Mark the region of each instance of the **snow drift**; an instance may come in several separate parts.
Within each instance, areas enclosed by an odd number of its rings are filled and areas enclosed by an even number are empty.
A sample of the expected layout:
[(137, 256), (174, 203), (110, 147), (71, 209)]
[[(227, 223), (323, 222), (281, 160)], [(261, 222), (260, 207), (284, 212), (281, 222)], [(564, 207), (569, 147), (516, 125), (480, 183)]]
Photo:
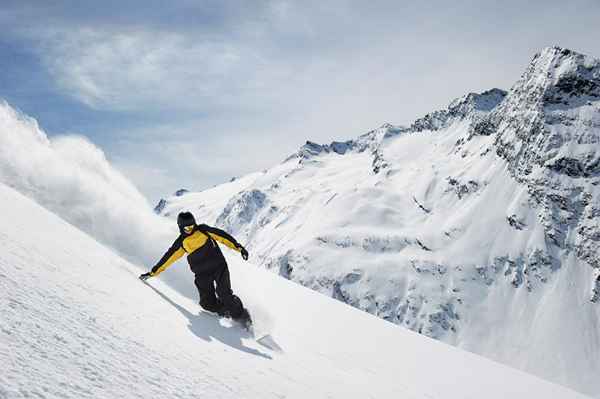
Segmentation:
[[(148, 264), (158, 256), (164, 242), (169, 240), (174, 231), (173, 226), (155, 217), (146, 200), (130, 182), (109, 164), (102, 151), (86, 139), (79, 136), (61, 136), (50, 139), (39, 127), (35, 120), (19, 113), (5, 103), (0, 103), (0, 181), (18, 190), (93, 236), (103, 243), (111, 246), (130, 259)], [(147, 248), (157, 248), (153, 252)]]

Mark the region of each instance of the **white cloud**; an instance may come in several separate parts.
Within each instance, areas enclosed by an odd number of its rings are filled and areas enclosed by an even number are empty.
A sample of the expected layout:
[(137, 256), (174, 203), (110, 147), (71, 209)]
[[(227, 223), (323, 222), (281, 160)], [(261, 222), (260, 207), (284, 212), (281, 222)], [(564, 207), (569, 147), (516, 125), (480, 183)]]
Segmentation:
[(41, 56), (65, 93), (72, 95), (92, 107), (121, 110), (152, 108), (202, 108), (202, 102), (218, 100), (227, 101), (227, 96), (234, 92), (260, 84), (260, 77), (249, 76), (250, 71), (263, 69), (262, 60), (250, 51), (217, 39), (193, 38), (174, 32), (136, 30), (130, 31), (110, 31), (83, 29), (76, 31), (65, 31), (55, 32), (46, 40)]

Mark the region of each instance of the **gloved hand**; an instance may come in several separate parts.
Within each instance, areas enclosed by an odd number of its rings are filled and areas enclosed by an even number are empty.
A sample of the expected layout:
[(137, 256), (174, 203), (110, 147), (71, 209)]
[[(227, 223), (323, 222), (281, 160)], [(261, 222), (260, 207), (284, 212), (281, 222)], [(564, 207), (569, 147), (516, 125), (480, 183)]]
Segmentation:
[(240, 251), (241, 255), (244, 260), (248, 260), (249, 254), (247, 250), (242, 246), (240, 249)]
[(152, 277), (152, 272), (146, 272), (148, 273), (141, 274), (139, 277), (140, 280), (145, 281), (151, 277)]

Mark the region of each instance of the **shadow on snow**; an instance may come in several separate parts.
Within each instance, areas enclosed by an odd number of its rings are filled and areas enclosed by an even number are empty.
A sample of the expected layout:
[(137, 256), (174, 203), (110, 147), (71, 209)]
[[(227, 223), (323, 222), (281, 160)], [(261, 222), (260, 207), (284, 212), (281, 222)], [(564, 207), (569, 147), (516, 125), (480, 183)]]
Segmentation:
[(189, 323), (188, 328), (196, 336), (209, 342), (214, 339), (238, 350), (254, 355), (269, 359), (273, 359), (270, 355), (262, 352), (256, 349), (245, 346), (240, 338), (244, 337), (249, 338), (252, 336), (247, 332), (243, 331), (236, 327), (226, 327), (221, 325), (216, 317), (202, 312), (196, 316), (183, 307), (172, 300), (156, 288), (151, 285), (146, 283), (150, 288), (187, 318)]

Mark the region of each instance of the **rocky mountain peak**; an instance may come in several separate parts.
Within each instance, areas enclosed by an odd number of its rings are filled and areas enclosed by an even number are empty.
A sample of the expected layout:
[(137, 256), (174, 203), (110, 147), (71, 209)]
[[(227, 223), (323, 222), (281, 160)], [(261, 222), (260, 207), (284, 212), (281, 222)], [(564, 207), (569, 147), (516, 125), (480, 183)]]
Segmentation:
[(500, 104), (507, 94), (506, 91), (496, 88), (480, 93), (470, 93), (456, 99), (451, 102), (446, 109), (432, 112), (417, 120), (411, 125), (410, 130), (417, 132), (428, 130), (436, 131), (445, 128), (458, 119), (463, 119), (467, 117), (477, 120), (491, 111)]
[(480, 93), (469, 93), (452, 101), (448, 106), (448, 111), (455, 114), (466, 114), (475, 111), (480, 111), (489, 112), (499, 104), (503, 100), (507, 93), (506, 91), (496, 88), (491, 89)]
[(284, 163), (291, 159), (308, 159), (319, 155), (333, 153), (343, 155), (351, 151), (355, 151), (362, 152), (368, 149), (373, 150), (386, 138), (391, 137), (408, 130), (406, 127), (393, 125), (388, 122), (378, 128), (370, 131), (354, 139), (341, 142), (339, 141), (334, 141), (329, 144), (319, 144), (309, 140), (295, 153), (285, 159)]
[(480, 93), (469, 93), (452, 101), (446, 109), (432, 112), (417, 120), (409, 127), (402, 126), (385, 123), (378, 128), (370, 131), (354, 139), (342, 142), (334, 141), (329, 144), (319, 144), (308, 140), (296, 153), (287, 158), (284, 162), (294, 158), (305, 159), (323, 154), (334, 153), (342, 155), (349, 151), (356, 151), (361, 152), (367, 150), (375, 151), (379, 145), (384, 139), (395, 136), (404, 132), (418, 132), (426, 130), (436, 131), (445, 128), (455, 121), (466, 118), (478, 120), (498, 106), (506, 96), (507, 92), (498, 88), (494, 88)]
[(538, 167), (545, 168), (574, 177), (591, 177), (600, 173), (600, 151), (597, 146), (600, 141), (600, 60), (558, 47), (549, 47), (535, 55), (521, 78), (512, 88), (505, 101), (474, 129), (479, 134), (497, 134), (496, 143), (496, 152), (508, 161), (511, 168), (516, 176), (525, 177)]
[(600, 60), (581, 54), (571, 50), (558, 47), (548, 47), (535, 55), (520, 80), (516, 83), (511, 92), (514, 95), (527, 93), (526, 100), (530, 105), (556, 104), (569, 105), (574, 100), (584, 100), (588, 97), (592, 99), (600, 99)]
[(573, 251), (579, 259), (599, 269), (600, 263), (596, 255), (600, 249), (600, 240), (597, 234), (591, 233), (597, 226), (598, 204), (600, 193), (597, 189), (600, 175), (600, 60), (558, 47), (549, 47), (535, 55), (519, 81), (514, 85), (504, 101), (477, 125), (473, 129), (476, 134), (495, 135), (494, 146), (496, 154), (506, 161), (511, 175), (518, 181), (526, 185), (531, 197), (530, 202), (543, 226), (548, 247)]

